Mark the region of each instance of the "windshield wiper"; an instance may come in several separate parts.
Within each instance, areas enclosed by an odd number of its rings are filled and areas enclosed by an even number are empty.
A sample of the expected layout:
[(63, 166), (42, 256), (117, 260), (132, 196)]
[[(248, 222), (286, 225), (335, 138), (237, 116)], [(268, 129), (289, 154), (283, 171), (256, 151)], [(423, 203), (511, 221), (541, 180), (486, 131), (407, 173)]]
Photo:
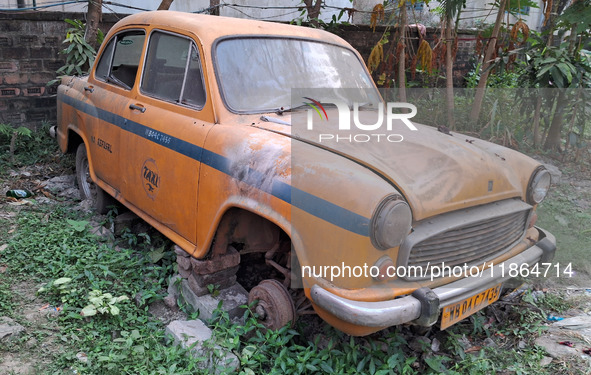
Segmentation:
[(272, 111), (275, 113), (279, 115), (283, 115), (283, 113), (287, 112), (291, 112), (298, 109), (305, 107), (308, 105), (305, 103), (295, 107), (285, 106), (280, 107)]
[(291, 126), (291, 123), (283, 120), (268, 116), (267, 116), (264, 115), (260, 117), (260, 120), (266, 122), (271, 122), (283, 125), (286, 125)]

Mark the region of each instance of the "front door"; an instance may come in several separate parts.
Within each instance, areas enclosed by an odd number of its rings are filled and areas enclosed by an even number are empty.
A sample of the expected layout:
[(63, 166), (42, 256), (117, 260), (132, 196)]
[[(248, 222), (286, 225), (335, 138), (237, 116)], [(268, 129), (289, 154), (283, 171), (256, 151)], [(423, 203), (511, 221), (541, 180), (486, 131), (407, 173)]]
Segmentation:
[[(196, 243), (197, 203), (200, 162), (205, 138), (213, 123), (211, 104), (207, 98), (203, 75), (201, 53), (195, 42), (189, 37), (165, 31), (155, 30), (150, 33), (138, 95), (130, 104), (128, 111), (129, 131), (123, 133), (124, 154), (120, 166), (124, 180), (124, 197), (131, 203), (190, 243)], [(173, 238), (178, 243), (180, 238)], [(166, 234), (172, 238), (171, 233)]]

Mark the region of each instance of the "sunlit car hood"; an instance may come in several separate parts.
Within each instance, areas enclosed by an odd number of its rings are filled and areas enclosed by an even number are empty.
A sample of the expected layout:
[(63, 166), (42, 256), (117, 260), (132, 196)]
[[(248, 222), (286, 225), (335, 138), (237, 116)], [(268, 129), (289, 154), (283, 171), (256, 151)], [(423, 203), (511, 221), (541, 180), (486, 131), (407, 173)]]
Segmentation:
[[(379, 130), (368, 132), (357, 130), (353, 125), (351, 131), (338, 133), (342, 136), (361, 134), (383, 134), (379, 143), (373, 135), (371, 142), (357, 142), (326, 140), (326, 135), (321, 141), (320, 134), (332, 134), (336, 136), (338, 126), (329, 122), (316, 122), (314, 131), (307, 129), (304, 118), (306, 112), (277, 117), (282, 121), (291, 123), (292, 127), (280, 126), (273, 122), (263, 122), (256, 125), (260, 127), (290, 136), (295, 140), (304, 141), (338, 154), (365, 166), (391, 183), (402, 193), (412, 207), (414, 220), (420, 220), (441, 213), (509, 198), (518, 197), (524, 199), (529, 178), (540, 163), (513, 150), (485, 141), (454, 132), (448, 134), (433, 127), (412, 123), (419, 129), (413, 132), (399, 120), (393, 120), (392, 130), (388, 131), (385, 125)], [(292, 142), (292, 163), (298, 163), (298, 145)], [(367, 117), (366, 125), (375, 121), (376, 114), (361, 114), (360, 119)], [(401, 135), (389, 137), (400, 142), (388, 142), (384, 137), (391, 134)], [(367, 136), (359, 136), (357, 140), (366, 140)]]

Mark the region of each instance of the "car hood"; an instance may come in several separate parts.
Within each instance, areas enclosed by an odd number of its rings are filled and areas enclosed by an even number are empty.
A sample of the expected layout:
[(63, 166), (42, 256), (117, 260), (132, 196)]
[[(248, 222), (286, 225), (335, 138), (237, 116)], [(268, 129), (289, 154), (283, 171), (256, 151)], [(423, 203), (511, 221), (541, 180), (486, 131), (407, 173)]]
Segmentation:
[[(520, 153), (501, 146), (462, 134), (415, 123), (417, 130), (413, 131), (398, 119), (393, 121), (391, 130), (384, 128), (369, 132), (358, 130), (353, 125), (351, 131), (338, 131), (338, 123), (316, 122), (314, 131), (305, 127), (305, 112), (281, 116), (280, 121), (292, 124), (291, 128), (273, 122), (274, 117), (269, 116), (270, 122), (261, 122), (256, 126), (289, 136), (295, 140), (312, 144), (365, 166), (395, 186), (412, 207), (414, 221), (446, 212), (515, 197), (525, 199), (527, 185), (534, 170), (539, 166), (538, 162)], [(375, 113), (360, 113), (361, 122), (367, 124), (375, 122)], [(292, 163), (297, 162), (298, 156), (297, 143), (292, 143)], [(334, 139), (327, 140), (326, 134), (334, 135)], [(347, 168), (343, 165), (334, 168)], [(341, 137), (337, 143), (337, 135)], [(368, 134), (371, 140), (367, 142)]]

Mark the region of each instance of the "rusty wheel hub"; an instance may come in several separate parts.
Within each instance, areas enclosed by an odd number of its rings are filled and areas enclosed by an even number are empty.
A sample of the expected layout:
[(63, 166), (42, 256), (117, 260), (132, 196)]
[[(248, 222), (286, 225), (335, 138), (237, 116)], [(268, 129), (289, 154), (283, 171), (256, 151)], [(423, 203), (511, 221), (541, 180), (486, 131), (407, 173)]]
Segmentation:
[(269, 279), (261, 282), (256, 287), (252, 288), (249, 294), (249, 304), (258, 301), (255, 307), (255, 311), (258, 316), (259, 321), (268, 329), (276, 330), (291, 322), (292, 326), (296, 318), (296, 313), (293, 301), (288, 291), (280, 281)]

